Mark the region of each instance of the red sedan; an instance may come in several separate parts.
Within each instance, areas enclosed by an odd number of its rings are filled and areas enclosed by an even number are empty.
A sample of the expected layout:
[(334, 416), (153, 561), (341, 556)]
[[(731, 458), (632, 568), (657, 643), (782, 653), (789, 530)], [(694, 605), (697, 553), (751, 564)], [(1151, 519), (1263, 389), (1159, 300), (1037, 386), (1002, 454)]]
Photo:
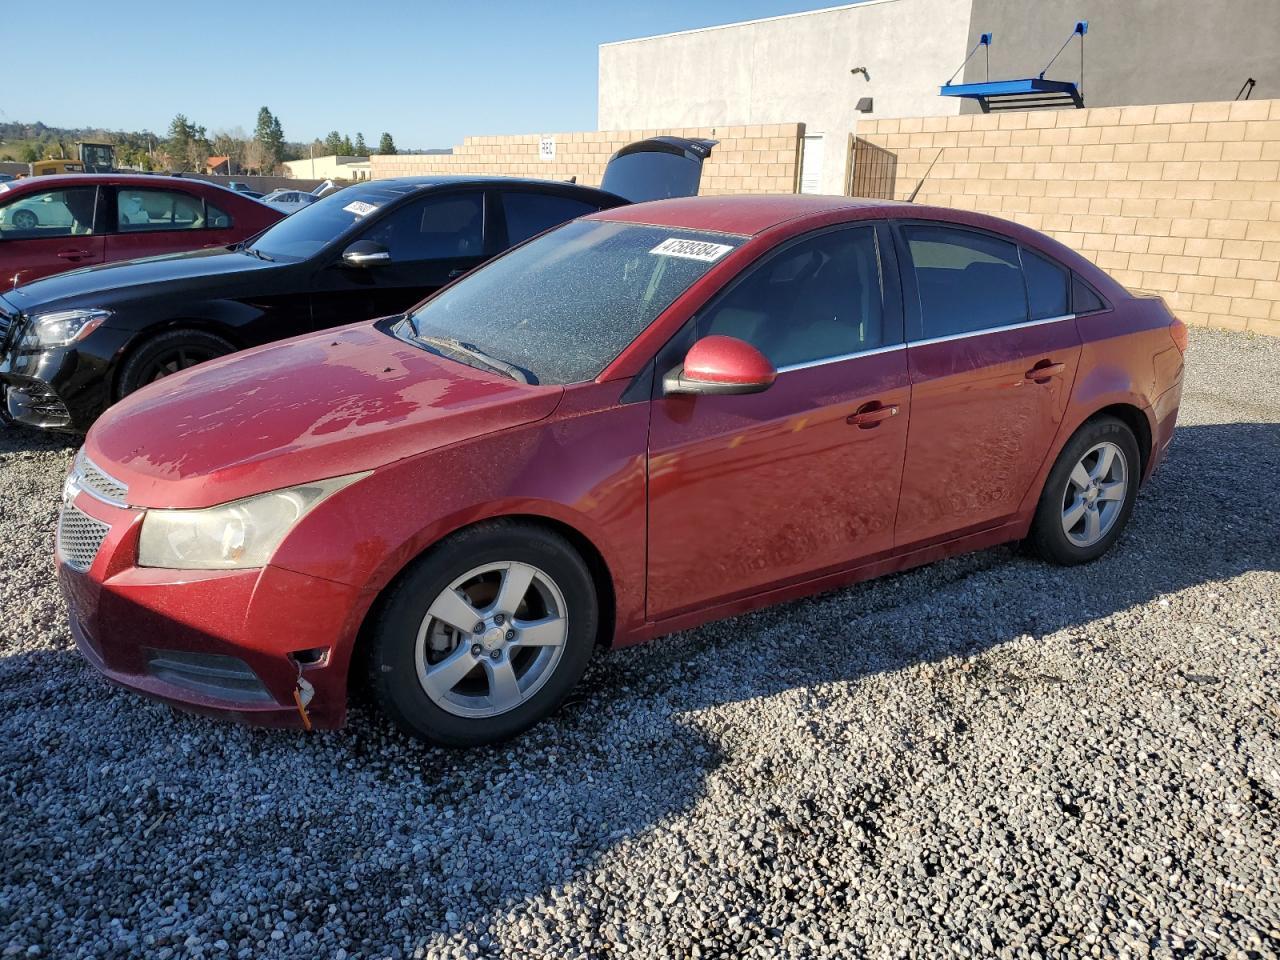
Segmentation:
[(614, 209), (577, 220), (514, 249), (401, 316), (296, 338), (178, 373), (123, 400), (94, 425), (67, 481), (56, 554), (74, 634), (85, 656), (113, 681), (177, 704), (271, 725), (340, 725), (354, 674), (366, 676), (381, 707), (411, 733), (445, 745), (471, 745), (513, 736), (553, 711), (579, 679), (596, 644), (617, 646), (1001, 542), (1028, 539), (1048, 561), (1072, 565), (1098, 558), (1121, 536), (1139, 487), (1165, 456), (1178, 412), (1187, 331), (1159, 299), (1133, 295), (1074, 252), (1034, 231), (990, 217), (905, 204), (797, 196), (671, 200)]
[(252, 236), (281, 219), (285, 214), (215, 184), (186, 178), (123, 174), (75, 174), (32, 178), (0, 184), (0, 291), (71, 269), (161, 254), (232, 245)]

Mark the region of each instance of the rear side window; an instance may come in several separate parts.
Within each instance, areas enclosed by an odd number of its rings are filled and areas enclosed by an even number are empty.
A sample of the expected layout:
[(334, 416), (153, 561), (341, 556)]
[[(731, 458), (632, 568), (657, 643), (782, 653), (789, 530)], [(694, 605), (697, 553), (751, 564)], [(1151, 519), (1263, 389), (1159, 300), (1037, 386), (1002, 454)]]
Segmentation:
[(207, 224), (212, 229), (227, 229), (232, 227), (234, 222), (232, 217), (224, 211), (210, 203), (206, 206), (207, 212)]
[(508, 244), (514, 245), (557, 225), (598, 210), (598, 205), (571, 198), (532, 192), (504, 192), (501, 197), (506, 219)]
[(1028, 316), (1027, 296), (1017, 245), (972, 231), (941, 226), (909, 224), (902, 227), (912, 260), (919, 299), (923, 340), (972, 332), (1026, 321)]
[(1022, 263), (1026, 279), (1031, 321), (1066, 316), (1069, 312), (1069, 283), (1067, 271), (1055, 263), (1027, 249), (1022, 247)]
[(874, 227), (859, 227), (830, 232), (797, 242), (753, 269), (698, 318), (698, 336), (725, 335), (739, 338), (757, 347), (778, 368), (836, 358), (885, 345), (883, 297)]
[(202, 199), (187, 194), (167, 190), (137, 189), (122, 187), (117, 189), (117, 225), (120, 233), (199, 229), (206, 225)]
[(1105, 310), (1106, 306), (1097, 293), (1086, 283), (1073, 275), (1072, 282), (1072, 312), (1076, 314), (1083, 314)]

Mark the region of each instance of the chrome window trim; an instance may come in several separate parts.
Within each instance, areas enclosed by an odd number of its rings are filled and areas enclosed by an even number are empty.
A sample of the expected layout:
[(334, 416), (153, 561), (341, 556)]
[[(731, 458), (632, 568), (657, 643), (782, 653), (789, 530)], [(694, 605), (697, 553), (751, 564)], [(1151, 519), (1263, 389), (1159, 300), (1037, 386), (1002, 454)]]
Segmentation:
[(1076, 319), (1075, 313), (1032, 321), (1026, 321), (938, 337), (910, 341), (908, 345), (914, 347), (946, 342), (982, 335), (1006, 332)]
[(864, 350), (826, 358), (792, 364), (777, 368), (776, 372), (780, 374), (796, 370), (811, 368), (844, 361), (855, 358), (887, 353), (899, 350), (905, 349), (908, 344), (902, 343)]

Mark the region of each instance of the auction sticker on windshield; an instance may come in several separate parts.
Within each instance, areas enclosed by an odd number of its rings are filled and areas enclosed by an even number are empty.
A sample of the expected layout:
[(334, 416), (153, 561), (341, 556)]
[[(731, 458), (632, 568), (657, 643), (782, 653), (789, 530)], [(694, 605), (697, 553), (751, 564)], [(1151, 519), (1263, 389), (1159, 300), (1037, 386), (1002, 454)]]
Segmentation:
[(361, 201), (353, 201), (345, 206), (342, 210), (352, 213), (358, 217), (363, 217), (373, 212), (377, 209), (377, 205)]
[(734, 246), (703, 241), (675, 238), (669, 238), (652, 248), (651, 254), (710, 262), (716, 261), (732, 250)]

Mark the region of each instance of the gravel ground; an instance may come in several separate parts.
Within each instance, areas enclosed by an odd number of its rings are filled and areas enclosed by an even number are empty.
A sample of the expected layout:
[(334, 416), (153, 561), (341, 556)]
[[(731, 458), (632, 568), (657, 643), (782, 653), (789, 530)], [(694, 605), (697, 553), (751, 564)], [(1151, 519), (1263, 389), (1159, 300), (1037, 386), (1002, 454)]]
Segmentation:
[(53, 517), (71, 445), (13, 430), (0, 433), (0, 539), (9, 551), (0, 574), (0, 955), (57, 957), (629, 957), (1280, 956), (1280, 498), (1280, 340), (1196, 331), (1179, 436), (1118, 548), (1096, 565), (1062, 571), (1001, 548), (675, 636), (646, 647), (600, 656), (571, 705), (558, 717), (505, 748), (453, 754), (420, 747), (361, 710), (342, 733), (311, 735), (255, 731), (174, 712), (104, 684), (75, 654), (50, 570)]

